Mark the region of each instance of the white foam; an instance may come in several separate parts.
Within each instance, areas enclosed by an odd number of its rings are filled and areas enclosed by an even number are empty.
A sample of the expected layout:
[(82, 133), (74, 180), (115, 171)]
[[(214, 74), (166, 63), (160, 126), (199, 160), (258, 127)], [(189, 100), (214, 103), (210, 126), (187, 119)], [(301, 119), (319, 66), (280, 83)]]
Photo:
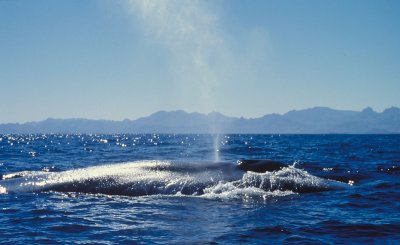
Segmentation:
[(281, 190), (267, 191), (253, 186), (245, 187), (241, 187), (237, 185), (238, 181), (232, 182), (224, 182), (226, 183), (221, 182), (214, 186), (204, 189), (204, 195), (200, 196), (209, 199), (230, 199), (253, 200), (267, 200), (272, 198), (281, 197), (289, 195), (296, 194), (291, 191), (279, 191)]

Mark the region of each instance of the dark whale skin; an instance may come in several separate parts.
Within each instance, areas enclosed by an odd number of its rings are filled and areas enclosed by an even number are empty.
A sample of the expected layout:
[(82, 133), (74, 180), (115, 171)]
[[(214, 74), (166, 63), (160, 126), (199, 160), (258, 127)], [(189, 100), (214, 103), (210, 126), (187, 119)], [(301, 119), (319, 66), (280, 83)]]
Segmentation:
[(287, 167), (287, 165), (281, 162), (273, 160), (265, 159), (261, 160), (238, 160), (237, 163), (237, 167), (242, 170), (245, 171), (250, 171), (260, 173), (271, 172), (279, 170), (283, 168), (283, 167)]

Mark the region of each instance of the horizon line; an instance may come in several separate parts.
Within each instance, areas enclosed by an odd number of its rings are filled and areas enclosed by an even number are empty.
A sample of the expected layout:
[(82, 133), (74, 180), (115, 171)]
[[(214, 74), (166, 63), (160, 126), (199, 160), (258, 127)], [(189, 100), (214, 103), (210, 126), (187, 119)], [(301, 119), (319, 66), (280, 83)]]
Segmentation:
[(320, 108), (323, 109), (327, 109), (339, 111), (360, 112), (370, 109), (373, 112), (378, 113), (382, 113), (387, 110), (393, 108), (400, 109), (400, 107), (394, 106), (390, 106), (386, 108), (381, 111), (374, 110), (371, 106), (367, 106), (361, 110), (347, 109), (338, 109), (327, 106), (313, 106), (315, 107), (310, 107), (302, 109), (293, 109), (288, 111), (284, 113), (267, 113), (257, 117), (230, 116), (218, 111), (212, 111), (207, 113), (194, 111), (190, 112), (183, 109), (169, 110), (159, 110), (149, 114), (146, 116), (141, 116), (136, 118), (128, 119), (130, 118), (116, 119), (93, 118), (75, 117), (68, 117), (62, 118), (54, 117), (50, 116), (44, 119), (20, 122), (0, 122), (0, 125), (9, 124), (21, 124), (19, 125), (30, 123), (42, 122), (48, 120), (82, 120), (105, 121), (112, 121), (116, 122), (129, 121), (134, 121), (143, 118), (148, 117), (154, 114), (161, 112), (168, 112), (166, 113), (175, 112), (183, 112), (187, 114), (196, 114), (196, 113), (205, 115), (209, 115), (213, 113), (218, 113), (226, 117), (235, 118), (240, 119), (238, 118), (249, 119), (254, 119), (263, 117), (267, 115), (280, 115), (282, 116), (290, 112), (308, 110)]

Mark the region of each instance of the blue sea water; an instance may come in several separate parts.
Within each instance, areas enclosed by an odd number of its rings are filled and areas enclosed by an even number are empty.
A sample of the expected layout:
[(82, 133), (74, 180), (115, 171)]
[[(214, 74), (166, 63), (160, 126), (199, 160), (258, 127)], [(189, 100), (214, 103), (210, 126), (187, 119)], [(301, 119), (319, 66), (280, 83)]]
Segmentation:
[[(247, 244), (352, 244), (356, 243), (379, 244), (400, 244), (400, 135), (165, 135), (109, 135), (50, 134), (46, 135), (0, 135), (0, 174), (3, 176), (0, 185), (0, 244)], [(228, 176), (225, 166), (235, 166), (237, 159), (274, 159), (287, 163), (290, 167), (270, 173), (257, 173), (245, 172)], [(340, 188), (329, 188), (340, 183)]]

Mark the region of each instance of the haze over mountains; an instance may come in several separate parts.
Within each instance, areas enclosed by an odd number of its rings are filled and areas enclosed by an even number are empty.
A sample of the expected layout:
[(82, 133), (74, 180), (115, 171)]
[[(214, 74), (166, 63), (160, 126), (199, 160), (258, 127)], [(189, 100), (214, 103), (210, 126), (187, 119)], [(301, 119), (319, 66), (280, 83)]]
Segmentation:
[(400, 109), (396, 107), (389, 108), (380, 113), (376, 112), (369, 107), (361, 111), (337, 110), (326, 107), (315, 107), (310, 109), (290, 111), (282, 115), (278, 114), (270, 114), (257, 118), (248, 119), (244, 118), (228, 117), (216, 112), (207, 114), (195, 113), (188, 113), (181, 110), (168, 112), (164, 111), (157, 112), (149, 116), (133, 120), (114, 121), (108, 120), (74, 119), (48, 119), (37, 122), (0, 124), (0, 133), (4, 134), (11, 133), (237, 133), (272, 134), (322, 134), (337, 133), (360, 134), (395, 133), (400, 133)]

